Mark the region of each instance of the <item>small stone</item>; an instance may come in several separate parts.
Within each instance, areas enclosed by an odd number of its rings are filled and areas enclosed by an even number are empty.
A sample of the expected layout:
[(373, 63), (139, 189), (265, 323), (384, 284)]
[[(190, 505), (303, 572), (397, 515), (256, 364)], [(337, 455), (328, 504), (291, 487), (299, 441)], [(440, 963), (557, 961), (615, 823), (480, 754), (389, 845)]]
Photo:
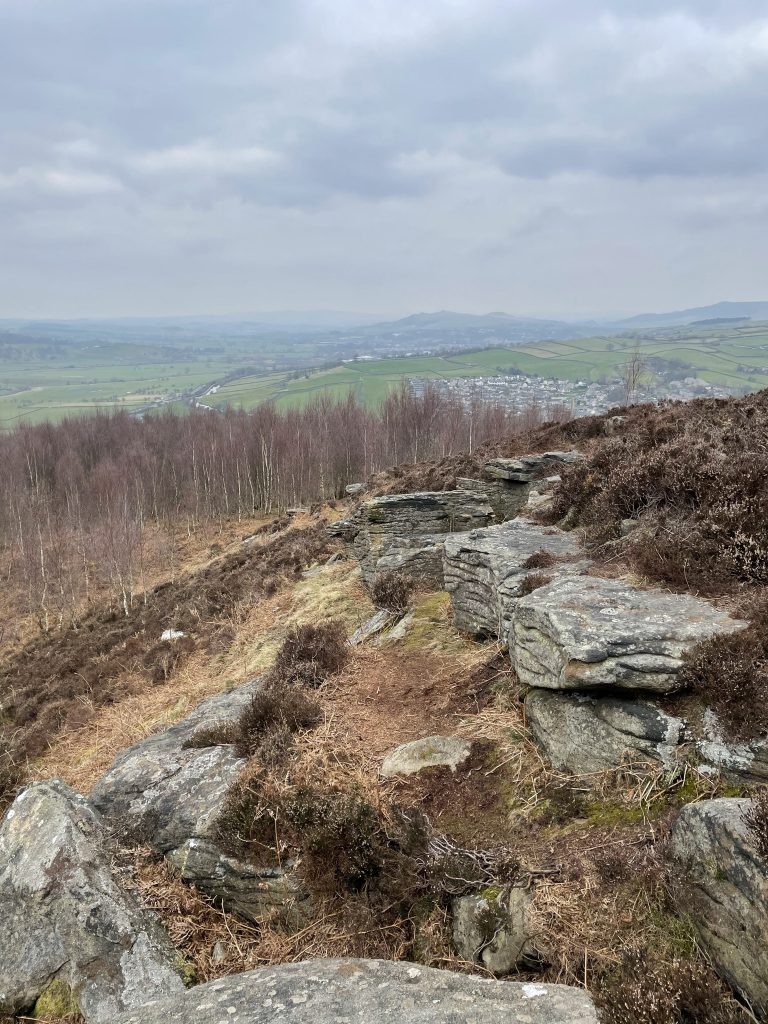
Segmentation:
[(456, 898), (453, 902), (453, 940), (457, 951), (463, 959), (483, 965), (495, 975), (504, 976), (519, 968), (533, 969), (541, 963), (532, 941), (536, 930), (530, 919), (531, 894), (521, 887)]
[(382, 777), (386, 778), (398, 775), (411, 775), (432, 767), (448, 767), (455, 771), (458, 766), (466, 760), (471, 751), (471, 743), (460, 738), (448, 736), (431, 736), (401, 745), (389, 754), (384, 761), (381, 770)]

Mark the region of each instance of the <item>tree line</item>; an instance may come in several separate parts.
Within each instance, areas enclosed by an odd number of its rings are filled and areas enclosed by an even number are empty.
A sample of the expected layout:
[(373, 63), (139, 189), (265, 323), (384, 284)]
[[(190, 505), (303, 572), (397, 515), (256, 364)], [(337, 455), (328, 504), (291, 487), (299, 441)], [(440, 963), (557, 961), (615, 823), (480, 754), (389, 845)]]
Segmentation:
[(163, 536), (171, 571), (174, 559), (173, 540), (180, 530), (191, 533), (204, 524), (243, 519), (343, 496), (345, 486), (389, 466), (449, 456), (489, 441), (529, 429), (560, 411), (534, 408), (518, 414), (479, 400), (467, 403), (429, 387), (417, 397), (404, 385), (371, 410), (353, 398), (318, 397), (304, 407), (281, 410), (269, 403), (250, 411), (161, 411), (138, 419), (120, 411), (32, 426), (22, 425), (0, 437), (0, 546), (4, 555), (6, 581), (23, 589), (28, 611), (34, 611), (43, 630), (72, 621), (93, 592), (106, 586), (126, 613), (144, 589), (150, 538), (156, 558), (157, 536)]

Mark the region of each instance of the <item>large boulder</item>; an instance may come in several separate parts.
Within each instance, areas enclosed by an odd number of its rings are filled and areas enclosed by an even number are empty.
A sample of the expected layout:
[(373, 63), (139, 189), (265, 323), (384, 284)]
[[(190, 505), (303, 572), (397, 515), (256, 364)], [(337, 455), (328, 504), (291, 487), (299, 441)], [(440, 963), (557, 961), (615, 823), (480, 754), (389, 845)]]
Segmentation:
[(493, 974), (501, 976), (509, 974), (518, 969), (534, 969), (540, 965), (540, 958), (533, 941), (537, 930), (530, 913), (532, 897), (528, 890), (516, 887), (456, 898), (452, 904), (453, 926), (453, 941), (457, 952), (464, 960), (480, 964)]
[(445, 588), (451, 596), (454, 626), (459, 630), (480, 635), (494, 635), (506, 640), (514, 607), (522, 593), (525, 579), (534, 572), (542, 572), (551, 577), (582, 571), (589, 562), (558, 562), (547, 568), (530, 567), (525, 564), (540, 551), (557, 558), (576, 558), (580, 550), (578, 535), (537, 524), (525, 519), (517, 519), (500, 525), (450, 535), (445, 538), (443, 568)]
[(539, 689), (531, 689), (525, 699), (526, 721), (534, 738), (555, 768), (577, 774), (587, 774), (614, 768), (628, 761), (670, 763), (686, 735), (686, 726), (682, 719), (669, 715), (649, 702), (627, 698), (598, 696)]
[(453, 771), (468, 758), (471, 751), (471, 742), (458, 737), (448, 736), (431, 736), (406, 743), (396, 748), (385, 758), (381, 768), (381, 777), (388, 778), (400, 775), (411, 775), (416, 774), (427, 768), (436, 767), (448, 767)]
[(282, 866), (258, 868), (225, 854), (212, 842), (200, 839), (191, 839), (168, 855), (168, 860), (177, 870), (183, 880), (222, 902), (227, 909), (250, 921), (259, 924), (279, 913), (282, 921), (299, 922), (308, 915), (308, 894), (297, 880), (292, 861)]
[(612, 688), (668, 693), (678, 688), (677, 677), (684, 653), (698, 642), (719, 633), (733, 632), (747, 625), (700, 598), (653, 589), (643, 589), (622, 580), (587, 577), (563, 577), (520, 599), (515, 607), (510, 638), (510, 653), (518, 676), (525, 685), (550, 689), (577, 690)]
[(175, 967), (178, 956), (159, 923), (118, 887), (111, 873), (107, 830), (86, 800), (58, 781), (29, 786), (15, 799), (0, 829), (0, 917), (4, 939), (0, 943), (0, 1015), (32, 1010), (41, 996), (39, 1010), (60, 1002), (78, 1006), (87, 1022), (110, 1024), (118, 1013), (162, 996), (178, 997), (185, 987)]
[(768, 1014), (768, 866), (755, 848), (744, 820), (744, 814), (751, 802), (744, 799), (715, 799), (686, 805), (680, 813), (671, 836), (670, 851), (680, 909), (692, 919), (700, 941), (718, 970), (735, 988), (743, 993), (759, 1016)]
[(138, 1011), (118, 1016), (113, 1024), (221, 1024), (225, 1021), (242, 1024), (272, 1024), (277, 1018), (291, 1024), (362, 1024), (396, 1020), (410, 1024), (597, 1024), (596, 1010), (588, 994), (580, 988), (546, 984), (500, 982), (401, 962), (350, 960), (317, 960), (256, 970), (201, 985), (176, 999), (151, 1002)]
[(187, 839), (208, 837), (226, 795), (245, 763), (231, 745), (185, 746), (204, 730), (234, 722), (262, 684), (257, 680), (239, 688), (213, 697), (203, 702), (183, 721), (134, 745), (117, 756), (109, 771), (95, 786), (91, 795), (92, 803), (110, 824), (129, 841), (147, 843), (162, 854), (181, 846)]
[(356, 516), (360, 527), (354, 541), (355, 552), (360, 560), (363, 578), (369, 584), (382, 569), (399, 569), (413, 574), (442, 572), (442, 537), (448, 533), (482, 526), (493, 522), (493, 513), (484, 495), (459, 489), (454, 491), (385, 495), (363, 502)]

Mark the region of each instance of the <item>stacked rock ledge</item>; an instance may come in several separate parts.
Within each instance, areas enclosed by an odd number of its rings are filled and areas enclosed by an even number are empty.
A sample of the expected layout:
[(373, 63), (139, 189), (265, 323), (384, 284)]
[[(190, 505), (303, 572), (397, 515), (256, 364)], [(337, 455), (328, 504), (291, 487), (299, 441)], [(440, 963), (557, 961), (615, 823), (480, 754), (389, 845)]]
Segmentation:
[(585, 559), (578, 559), (581, 550), (579, 536), (551, 527), (542, 526), (526, 519), (517, 519), (500, 525), (450, 535), (445, 539), (443, 568), (445, 588), (451, 596), (454, 624), (458, 630), (478, 635), (495, 636), (507, 640), (514, 608), (523, 591), (524, 580), (537, 569), (526, 567), (526, 562), (540, 550), (556, 558), (576, 561), (559, 561), (541, 571), (553, 578), (585, 571), (590, 563)]
[(684, 652), (702, 640), (719, 633), (729, 633), (747, 626), (700, 598), (652, 589), (641, 589), (625, 581), (592, 577), (565, 577), (540, 588), (518, 601), (514, 612), (510, 643), (511, 656), (520, 680), (527, 686), (560, 690), (614, 689), (669, 693), (679, 688), (677, 677)]

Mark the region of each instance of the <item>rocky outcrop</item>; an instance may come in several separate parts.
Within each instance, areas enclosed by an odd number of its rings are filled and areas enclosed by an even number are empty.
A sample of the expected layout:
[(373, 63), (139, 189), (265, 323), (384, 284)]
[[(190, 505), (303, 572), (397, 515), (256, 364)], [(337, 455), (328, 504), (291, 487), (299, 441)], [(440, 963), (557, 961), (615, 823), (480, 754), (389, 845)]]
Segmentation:
[(131, 841), (147, 843), (162, 854), (175, 849), (191, 838), (208, 837), (227, 792), (245, 763), (230, 744), (185, 748), (184, 744), (194, 738), (201, 730), (236, 720), (261, 684), (258, 680), (239, 688), (206, 700), (181, 722), (140, 742), (118, 755), (109, 771), (95, 786), (91, 795), (93, 805), (115, 829)]
[(539, 455), (528, 455), (517, 458), (496, 458), (484, 464), (480, 479), (457, 478), (457, 487), (483, 494), (493, 510), (495, 521), (501, 523), (513, 519), (523, 511), (530, 508), (534, 482), (538, 493), (548, 489), (543, 479), (544, 473), (556, 471), (558, 466), (571, 463), (583, 457), (579, 452), (550, 452)]
[(282, 921), (296, 925), (308, 915), (308, 895), (296, 879), (291, 861), (284, 867), (258, 868), (226, 855), (212, 842), (192, 838), (168, 855), (169, 862), (177, 869), (182, 880), (193, 885), (222, 902), (231, 911), (252, 922), (259, 924), (278, 913)]
[(431, 767), (448, 767), (454, 770), (467, 759), (471, 751), (471, 743), (458, 737), (446, 736), (431, 736), (412, 741), (398, 747), (385, 758), (381, 768), (382, 777), (387, 778), (399, 775), (411, 775)]
[(521, 456), (516, 458), (500, 458), (492, 459), (484, 465), (483, 470), (485, 476), (510, 482), (527, 484), (558, 467), (575, 463), (583, 459), (583, 455), (574, 449), (570, 451), (554, 451), (538, 454)]
[(532, 735), (555, 768), (577, 774), (586, 774), (615, 768), (625, 762), (671, 762), (686, 736), (685, 721), (666, 713), (649, 702), (618, 697), (599, 697), (578, 693), (565, 693), (551, 690), (533, 689), (526, 695), (525, 706), (527, 723)]
[(580, 549), (578, 535), (537, 524), (525, 519), (516, 519), (508, 523), (451, 535), (445, 538), (443, 570), (445, 588), (451, 596), (454, 624), (457, 629), (479, 635), (495, 635), (507, 640), (513, 610), (522, 592), (526, 577), (535, 572), (542, 572), (551, 577), (583, 571), (589, 563), (583, 559), (577, 563), (560, 561), (547, 568), (530, 567), (525, 564), (540, 551), (557, 558), (577, 559)]
[(669, 693), (675, 690), (683, 653), (702, 639), (742, 628), (746, 626), (702, 599), (653, 589), (642, 589), (624, 581), (591, 577), (566, 577), (539, 588), (516, 603), (509, 643), (512, 659), (521, 682), (529, 686), (565, 690), (585, 690), (611, 688)]
[(531, 894), (523, 888), (507, 888), (502, 890), (490, 890), (483, 894), (461, 897), (453, 901), (453, 940), (457, 953), (466, 961), (480, 964), (493, 974), (500, 976), (508, 975), (517, 969), (534, 969), (540, 965), (540, 958), (533, 943), (536, 929), (530, 918)]
[(493, 520), (493, 513), (484, 496), (463, 490), (441, 492), (424, 492), (381, 496), (362, 503), (357, 516), (359, 531), (354, 540), (355, 551), (360, 561), (363, 579), (370, 584), (378, 572), (385, 569), (403, 571), (418, 578), (422, 575), (433, 584), (442, 584), (442, 542), (446, 533), (487, 525)]
[(260, 969), (201, 985), (175, 999), (151, 1002), (139, 1011), (118, 1016), (113, 1024), (219, 1024), (226, 1020), (238, 1024), (273, 1024), (276, 1018), (291, 1024), (334, 1024), (398, 1020), (406, 1024), (530, 1024), (597, 1024), (596, 1010), (585, 990), (558, 985), (502, 982), (399, 962), (355, 960), (317, 960)]
[(680, 908), (693, 922), (702, 945), (719, 971), (737, 990), (741, 991), (760, 1016), (768, 1014), (768, 946), (765, 940), (768, 933), (768, 864), (760, 857), (751, 841), (743, 816), (751, 801), (741, 799), (716, 799), (689, 804), (682, 809), (672, 832), (670, 850)]
[(70, 1001), (78, 1006), (87, 1022), (110, 1024), (119, 1013), (156, 997), (177, 996), (185, 988), (174, 966), (178, 956), (160, 925), (116, 885), (111, 873), (107, 831), (86, 800), (58, 781), (30, 786), (17, 797), (0, 829), (0, 916), (3, 938), (0, 944), (0, 1014), (30, 1011), (42, 995), (41, 1005)]
[(374, 576), (382, 572), (398, 572), (406, 575), (429, 589), (443, 589), (443, 557), (444, 535), (430, 535), (407, 537), (393, 537), (387, 545), (386, 552), (379, 557), (376, 563)]

